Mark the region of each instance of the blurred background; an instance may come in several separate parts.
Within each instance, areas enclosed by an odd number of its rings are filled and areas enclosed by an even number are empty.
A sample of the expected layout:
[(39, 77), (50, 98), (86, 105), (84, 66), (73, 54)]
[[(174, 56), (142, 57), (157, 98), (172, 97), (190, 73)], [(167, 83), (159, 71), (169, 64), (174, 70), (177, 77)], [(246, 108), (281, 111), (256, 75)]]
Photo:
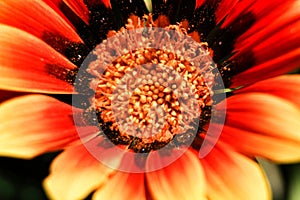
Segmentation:
[(42, 200), (47, 199), (42, 187), (42, 182), (44, 178), (48, 175), (49, 171), (49, 167), (52, 160), (57, 154), (46, 154), (38, 157), (31, 160), (25, 160), (10, 158), (0, 157), (0, 200)]
[[(42, 180), (48, 175), (50, 163), (58, 153), (49, 153), (30, 160), (25, 160), (1, 157), (0, 158), (0, 200), (46, 200), (47, 197), (42, 188)], [(300, 164), (282, 165), (276, 165), (265, 160), (257, 160), (263, 167), (273, 189), (274, 200), (300, 200)], [(86, 198), (90, 200), (90, 197)]]

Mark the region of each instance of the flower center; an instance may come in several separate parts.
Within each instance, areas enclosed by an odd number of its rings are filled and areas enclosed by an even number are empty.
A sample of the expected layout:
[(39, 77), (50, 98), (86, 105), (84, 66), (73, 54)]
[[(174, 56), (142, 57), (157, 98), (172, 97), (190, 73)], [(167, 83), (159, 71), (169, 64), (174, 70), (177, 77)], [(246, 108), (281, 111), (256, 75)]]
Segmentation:
[[(135, 152), (147, 152), (158, 149), (166, 145), (173, 139), (175, 135), (183, 137), (189, 129), (193, 129), (193, 124), (199, 114), (198, 111), (211, 104), (210, 92), (202, 76), (190, 62), (179, 56), (168, 51), (154, 49), (144, 48), (123, 55), (111, 63), (104, 72), (97, 85), (94, 103), (100, 125), (108, 126), (110, 131), (104, 133), (116, 145), (121, 144), (126, 145)], [(194, 97), (197, 101), (197, 105), (190, 105), (189, 99)], [(118, 101), (117, 105), (113, 106), (113, 101)], [(186, 126), (179, 128), (180, 122)], [(187, 116), (183, 119), (182, 111)], [(189, 86), (193, 92), (188, 91)], [(130, 82), (135, 82), (135, 84), (130, 85)], [(179, 92), (173, 91), (180, 88)], [(155, 65), (161, 66), (158, 69)], [(178, 100), (180, 98), (181, 106)], [(142, 65), (147, 63), (151, 64)], [(178, 77), (179, 74), (182, 78)]]
[[(100, 161), (113, 168), (128, 172), (134, 171), (138, 172), (153, 171), (164, 167), (178, 159), (189, 147), (199, 150), (199, 155), (206, 155), (216, 142), (212, 138), (217, 138), (220, 131), (218, 127), (209, 127), (210, 120), (221, 125), (224, 121), (224, 113), (217, 113), (214, 105), (218, 100), (218, 95), (214, 95), (215, 86), (222, 86), (222, 80), (216, 67), (211, 58), (212, 52), (206, 43), (201, 43), (199, 35), (188, 32), (188, 22), (183, 22), (173, 26), (163, 17), (159, 17), (153, 22), (151, 15), (140, 18), (134, 15), (128, 20), (128, 24), (117, 32), (110, 31), (107, 38), (92, 51), (82, 64), (75, 81), (76, 90), (80, 95), (73, 95), (73, 104), (80, 104), (84, 98), (88, 107), (83, 114), (75, 118), (75, 122), (79, 129), (80, 137), (89, 151)], [(100, 131), (95, 134), (87, 134), (81, 126), (96, 128), (96, 124)], [(162, 155), (164, 162), (156, 162), (156, 155)], [(125, 158), (120, 166), (113, 158)], [(138, 164), (138, 168), (132, 169), (132, 158)], [(159, 24), (164, 24), (164, 28), (160, 28)]]
[(132, 15), (125, 28), (121, 28), (119, 32), (110, 32), (108, 39), (104, 41), (93, 50), (92, 55), (96, 59), (88, 61), (86, 71), (94, 77), (88, 86), (95, 92), (93, 97), (89, 98), (90, 106), (86, 112), (95, 113), (92, 121), (97, 121), (101, 134), (110, 144), (135, 153), (148, 153), (152, 151), (169, 148), (187, 148), (191, 146), (195, 148), (200, 148), (210, 120), (211, 115), (213, 88), (215, 76), (212, 71), (215, 67), (210, 56), (211, 52), (206, 43), (195, 42), (194, 38), (187, 33), (186, 24), (170, 25), (163, 28), (157, 28), (151, 16), (144, 16), (142, 20)]

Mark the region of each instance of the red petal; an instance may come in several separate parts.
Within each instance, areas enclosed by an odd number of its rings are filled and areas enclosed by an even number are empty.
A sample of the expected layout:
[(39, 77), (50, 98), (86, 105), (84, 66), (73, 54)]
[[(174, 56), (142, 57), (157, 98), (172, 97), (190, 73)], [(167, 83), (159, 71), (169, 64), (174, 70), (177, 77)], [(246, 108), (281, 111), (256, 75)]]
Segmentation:
[(75, 27), (73, 25), (65, 15), (63, 12), (62, 4), (63, 6), (63, 3), (64, 5), (63, 0), (40, 0), (44, 2), (50, 7), (59, 15), (72, 27), (75, 29)]
[[(300, 5), (299, 1), (293, 1), (277, 2), (279, 3), (274, 2), (258, 1), (253, 3), (253, 5), (249, 6), (247, 0), (240, 14), (249, 12), (255, 16), (257, 20), (255, 22), (246, 32), (237, 39), (235, 46), (235, 50), (236, 54), (230, 59), (239, 63), (242, 59), (242, 63), (237, 67), (241, 67), (238, 71), (244, 71), (232, 79), (232, 87), (235, 87), (252, 83), (256, 81), (261, 80), (289, 72), (299, 67), (300, 56), (300, 52), (299, 48), (300, 44), (300, 11)], [(244, 65), (247, 65), (247, 59), (250, 52), (254, 63), (250, 69), (243, 69)], [(240, 7), (245, 3), (241, 2), (238, 7)], [(260, 3), (263, 7), (259, 7)], [(229, 20), (230, 16), (226, 19)]]
[(25, 3), (21, 3), (17, 0), (8, 0), (0, 2), (0, 23), (6, 24), (23, 30), (32, 34), (40, 38), (47, 37), (48, 35), (55, 36), (60, 36), (69, 40), (73, 42), (82, 42), (82, 41), (72, 26), (67, 22), (49, 6), (45, 3), (41, 1), (34, 0), (28, 1)]
[[(286, 27), (290, 25), (299, 21), (300, 17), (300, 11), (299, 13), (300, 6), (299, 2), (295, 1), (294, 2), (286, 1), (267, 15), (262, 18), (259, 18), (252, 27), (245, 32), (237, 41), (237, 45), (236, 48), (239, 49), (244, 46), (251, 44), (257, 45), (261, 43), (257, 40), (263, 41), (274, 35), (278, 35), (278, 31), (280, 31)], [(289, 39), (288, 37), (284, 39)], [(293, 28), (297, 28), (296, 26)]]
[(110, 0), (88, 0), (90, 1), (86, 1), (86, 2), (89, 7), (93, 7), (98, 5), (100, 4), (104, 4), (107, 8), (111, 8), (111, 5)]
[(50, 7), (58, 14), (67, 22), (71, 25), (72, 25), (67, 18), (63, 13), (61, 10), (61, 5), (63, 2), (63, 0), (41, 0), (44, 2)]
[(218, 5), (218, 7), (215, 14), (216, 14), (216, 22), (217, 24), (220, 23), (223, 18), (227, 16), (228, 12), (229, 14), (230, 12), (236, 5), (239, 1), (237, 0), (225, 0), (221, 1)]
[(66, 4), (67, 5), (86, 23), (89, 24), (89, 11), (84, 2), (84, 0), (63, 0)]
[(68, 73), (78, 68), (68, 60), (45, 43), (37, 38), (21, 30), (4, 25), (0, 25), (0, 52), (5, 52), (0, 55), (0, 72), (1, 76), (0, 83), (0, 88), (21, 91), (43, 92), (52, 93), (73, 93), (73, 86), (68, 83)]
[(44, 182), (44, 186), (50, 199), (55, 199), (59, 200), (62, 199), (66, 200), (83, 199), (96, 189), (106, 182), (109, 177), (113, 172), (113, 170), (104, 166), (100, 162), (90, 155), (83, 145), (73, 147), (66, 150), (62, 153), (55, 159), (51, 165), (51, 171), (50, 175), (46, 178)]
[(262, 156), (277, 161), (300, 161), (300, 136), (299, 132), (300, 128), (300, 112), (299, 107), (281, 98), (270, 95), (257, 93), (248, 93), (244, 94), (238, 94), (227, 99), (227, 106), (226, 127), (224, 127), (224, 132), (221, 136), (225, 141), (239, 150), (253, 156)]
[(196, 9), (203, 5), (205, 2), (205, 0), (196, 0)]
[[(184, 200), (199, 199), (205, 199), (206, 193), (205, 180), (204, 176), (203, 171), (198, 158), (195, 153), (192, 153), (189, 149), (184, 155), (170, 165), (157, 171), (146, 173), (147, 181), (151, 194), (155, 199), (165, 200), (176, 199)], [(159, 158), (155, 161), (151, 161), (148, 163), (153, 163), (162, 161)], [(164, 159), (161, 158), (163, 163)]]
[(41, 95), (29, 95), (16, 98), (1, 104), (0, 109), (0, 122), (1, 120), (0, 129), (0, 154), (6, 156), (10, 156), (24, 158), (31, 158), (43, 153), (62, 149), (74, 142), (79, 140), (72, 118), (72, 110), (71, 106), (65, 104), (55, 99)]
[(144, 182), (144, 174), (140, 173), (130, 173), (118, 172), (103, 185), (100, 189), (96, 191), (92, 198), (95, 200), (119, 200), (123, 199), (138, 200), (146, 200)]
[(228, 15), (225, 21), (222, 25), (222, 27), (226, 27), (235, 24), (232, 24), (236, 19), (244, 14), (252, 14), (255, 18), (256, 19), (261, 19), (263, 20), (265, 16), (274, 11), (275, 12), (283, 6), (288, 5), (292, 8), (292, 4), (296, 1), (292, 0), (288, 0), (284, 1), (280, 0), (271, 1), (257, 0), (249, 0), (247, 1), (239, 1), (236, 5)]
[(300, 12), (298, 16), (299, 20), (295, 23), (287, 24), (283, 27), (278, 27), (274, 25), (275, 28), (270, 31), (272, 32), (267, 33), (263, 31), (243, 40), (243, 42), (237, 44), (235, 48), (239, 51), (233, 58), (244, 55), (250, 51), (254, 54), (255, 62), (257, 64), (259, 64), (275, 58), (281, 55), (286, 54), (296, 49), (300, 46)]
[(300, 59), (300, 48), (298, 48), (286, 54), (284, 54), (267, 62), (258, 65), (253, 67), (252, 68), (241, 73), (234, 77), (233, 76), (231, 88), (232, 87), (237, 87), (242, 85), (246, 85), (262, 80), (283, 74), (293, 70), (299, 67)]
[(223, 199), (238, 200), (243, 199), (252, 200), (263, 200), (270, 199), (270, 192), (263, 174), (257, 163), (233, 151), (227, 146), (221, 146), (220, 142), (205, 158), (201, 160), (205, 173), (207, 181), (208, 191), (208, 195), (209, 199)]
[(111, 8), (111, 5), (110, 0), (101, 0), (101, 1), (107, 8)]
[(242, 93), (257, 92), (274, 95), (283, 98), (292, 102), (300, 107), (300, 75), (283, 75), (285, 76), (281, 76), (266, 80), (260, 81), (254, 84), (236, 91), (237, 95), (238, 94)]

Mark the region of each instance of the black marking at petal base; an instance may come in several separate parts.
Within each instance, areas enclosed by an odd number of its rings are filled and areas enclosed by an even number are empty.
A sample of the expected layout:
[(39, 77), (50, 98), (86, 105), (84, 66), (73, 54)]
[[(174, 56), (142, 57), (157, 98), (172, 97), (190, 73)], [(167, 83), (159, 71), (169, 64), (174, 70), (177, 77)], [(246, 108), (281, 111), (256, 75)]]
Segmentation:
[(152, 1), (153, 7), (153, 16), (154, 20), (160, 15), (165, 15), (169, 17), (171, 24), (175, 24), (178, 23), (184, 19), (189, 19), (192, 15), (194, 11), (195, 5), (195, 0), (170, 0), (166, 2), (165, 2), (161, 0), (154, 0)]
[(74, 64), (79, 67), (80, 67), (82, 63), (86, 58), (89, 53), (90, 53), (90, 49), (85, 45), (81, 43), (70, 43), (66, 48), (64, 52), (64, 55)]
[(208, 43), (209, 41), (210, 46), (214, 51), (214, 59), (217, 63), (225, 57), (231, 54), (234, 49), (234, 46), (236, 39), (249, 29), (253, 24), (255, 20), (254, 16), (250, 13), (246, 13), (238, 17), (230, 26), (225, 28), (226, 29), (220, 29), (217, 25), (218, 30), (216, 32), (213, 37), (208, 38)]
[(143, 143), (142, 139), (141, 139), (137, 137), (133, 137), (130, 143), (128, 148), (132, 150), (137, 153), (149, 153), (152, 149), (153, 151), (153, 144), (147, 143), (149, 144)]
[(181, 21), (185, 19), (188, 19), (193, 16), (192, 15), (194, 11), (196, 5), (196, 1), (194, 0), (172, 0), (171, 3), (174, 4), (174, 16), (171, 16), (171, 20), (170, 21), (174, 23), (174, 24)]
[(79, 67), (86, 57), (89, 54), (90, 50), (85, 44), (72, 42), (62, 36), (47, 32), (45, 32), (41, 38), (44, 41), (54, 49), (65, 56), (67, 58), (74, 64), (78, 67)]
[[(210, 119), (210, 117), (204, 120), (203, 116), (204, 116), (203, 112), (208, 113), (204, 110), (203, 110), (201, 116), (200, 114), (200, 119), (194, 118), (190, 124), (189, 125), (190, 128), (185, 132), (180, 134), (176, 134), (171, 141), (172, 145), (169, 146), (172, 148), (176, 148), (182, 146), (184, 146), (188, 144), (192, 144), (193, 141), (195, 137), (195, 133), (197, 133), (200, 131), (198, 130), (203, 130), (204, 125), (208, 124)], [(206, 111), (210, 111), (210, 109), (205, 108), (209, 106), (206, 106), (202, 109), (206, 109), (208, 110)]]
[(133, 137), (131, 136), (126, 136), (128, 137), (122, 136), (121, 137), (119, 131), (117, 131), (111, 130), (112, 123), (110, 122), (104, 122), (101, 117), (101, 112), (97, 111), (96, 110), (96, 114), (98, 121), (98, 123), (106, 138), (108, 138), (113, 144), (118, 145), (129, 145)]
[(228, 60), (234, 53), (234, 46), (237, 38), (240, 36), (252, 26), (255, 21), (254, 17), (251, 13), (247, 13), (242, 15), (235, 20), (230, 26), (223, 29), (219, 28), (216, 32), (213, 37), (209, 38), (208, 42), (210, 43), (212, 48), (214, 52), (214, 56), (213, 58), (218, 64), (218, 68), (221, 74), (224, 81), (225, 87), (230, 87), (231, 79), (232, 77), (241, 72), (244, 71), (254, 65), (255, 61), (254, 57), (252, 52), (247, 52), (247, 55), (241, 56), (234, 60), (230, 61)]
[(89, 89), (90, 83), (91, 81), (94, 77), (87, 72), (85, 71), (80, 71), (82, 72), (77, 74), (76, 80), (77, 80), (74, 85), (75, 86), (75, 90), (79, 92), (81, 94), (91, 97), (93, 96), (95, 92), (90, 88)]
[(55, 64), (47, 64), (45, 67), (45, 68), (49, 75), (50, 75), (60, 80), (62, 80), (70, 84), (73, 84), (75, 80), (75, 78), (77, 74), (77, 70), (73, 70), (65, 69), (65, 68)]
[(175, 11), (174, 6), (170, 1), (167, 1), (165, 4), (164, 0), (152, 0), (153, 14), (153, 18), (154, 20), (158, 18), (158, 16), (163, 15), (169, 16), (170, 20), (173, 20), (172, 16), (173, 16)]
[(204, 127), (204, 125), (208, 124), (211, 119), (211, 113), (212, 107), (210, 106), (204, 106), (206, 107), (202, 108), (202, 113), (200, 115), (200, 119), (198, 123), (200, 123), (196, 126), (194, 127), (198, 127), (198, 131), (196, 132), (200, 133), (198, 132), (202, 130), (202, 127)]
[(136, 165), (141, 169), (145, 169), (146, 164), (149, 153), (142, 153), (138, 154), (135, 154), (134, 156)]
[(221, 69), (223, 68), (218, 66), (220, 69), (220, 74), (216, 74), (216, 76), (214, 78), (217, 80), (219, 80), (221, 75), (224, 82), (224, 84), (224, 85), (223, 85), (218, 83), (214, 84), (212, 88), (213, 91), (223, 91), (223, 92), (217, 93), (215, 93), (212, 97), (213, 102), (216, 104), (225, 99), (228, 94), (229, 93), (225, 93), (225, 91), (224, 90), (224, 86), (225, 85), (226, 88), (230, 86), (231, 80), (231, 76), (229, 76), (229, 74), (225, 72), (225, 74)]
[(99, 142), (97, 146), (101, 147), (105, 149), (109, 149), (114, 147), (115, 146), (105, 135), (101, 134), (99, 135), (101, 135), (103, 139), (100, 143)]
[(87, 47), (91, 50), (98, 44), (100, 43), (100, 39), (99, 38), (91, 28), (78, 16), (63, 2), (60, 5), (60, 9), (68, 19), (73, 25), (76, 29), (77, 34), (79, 35), (84, 42)]
[(188, 20), (191, 31), (197, 30), (200, 35), (202, 42), (205, 42), (208, 35), (216, 26), (215, 11), (216, 8), (207, 3), (205, 3), (200, 7), (196, 9), (195, 10), (192, 16)]
[(208, 1), (200, 7), (195, 10), (192, 17), (188, 19), (191, 31), (197, 30), (200, 35), (202, 42), (208, 42), (208, 46), (212, 49), (214, 53), (213, 60), (218, 64), (218, 68), (221, 74), (225, 87), (229, 87), (231, 83), (231, 77), (245, 70), (250, 68), (255, 62), (255, 60), (252, 52), (247, 53), (247, 55), (240, 57), (232, 62), (227, 60), (234, 54), (234, 46), (237, 38), (240, 36), (252, 26), (256, 20), (254, 15), (251, 13), (246, 13), (240, 16), (229, 26), (221, 30), (221, 25), (224, 21), (220, 22), (220, 24), (216, 24), (215, 13), (218, 7), (219, 1), (214, 1), (214, 3)]
[(107, 34), (109, 30), (118, 30), (118, 25), (117, 25), (114, 12), (109, 8), (107, 8), (104, 4), (100, 3), (96, 3), (92, 4), (88, 4), (88, 8), (90, 12), (90, 19), (89, 24), (90, 22), (90, 27), (97, 35), (97, 42), (98, 44), (102, 42), (103, 40), (107, 38)]
[(251, 51), (249, 51), (243, 54), (238, 56), (238, 57), (231, 61), (231, 63), (230, 63), (232, 67), (234, 75), (242, 72), (248, 69), (249, 69), (255, 65), (256, 61), (254, 55), (255, 54)]
[(75, 91), (87, 97), (91, 97), (93, 96), (95, 92), (90, 88), (90, 84), (91, 82), (95, 77), (89, 73), (87, 72), (87, 68), (88, 68), (91, 62), (97, 59), (95, 55), (93, 54), (88, 54), (83, 61), (80, 66), (80, 73), (77, 74), (75, 84), (74, 82)]
[[(136, 153), (142, 153), (146, 155), (152, 151), (158, 150), (162, 148), (167, 147), (162, 156), (168, 156), (172, 151), (172, 149), (191, 143), (194, 139), (194, 134), (196, 130), (201, 130), (198, 127), (198, 123), (196, 123), (197, 119), (195, 119), (195, 124), (190, 124), (192, 128), (186, 132), (179, 135), (176, 135), (171, 139), (167, 141), (163, 141), (161, 142), (156, 140), (151, 143), (146, 143), (140, 138), (129, 135), (122, 136), (119, 131), (112, 130), (112, 122), (104, 122), (101, 116), (101, 112), (97, 111), (96, 110), (96, 114), (98, 122), (99, 128), (102, 130), (104, 138), (108, 141), (102, 141), (99, 145), (103, 145), (107, 148), (111, 148), (113, 146), (109, 144), (108, 140), (115, 145), (126, 145), (128, 149), (129, 149)], [(207, 124), (207, 120), (210, 119), (210, 114), (208, 118), (207, 112), (203, 112), (204, 116), (202, 122)]]
[[(195, 13), (200, 13), (205, 19), (205, 16), (211, 16), (211, 20), (203, 20), (203, 23), (199, 24), (198, 32), (203, 33), (203, 35), (201, 35), (202, 41), (206, 41), (213, 50), (214, 52), (214, 56), (213, 58), (216, 63), (218, 63), (218, 68), (222, 76), (225, 86), (225, 87), (229, 87), (231, 83), (231, 77), (249, 68), (253, 65), (255, 61), (252, 52), (249, 52), (247, 56), (238, 58), (239, 59), (232, 62), (227, 60), (233, 55), (234, 46), (237, 38), (250, 28), (255, 22), (255, 16), (251, 13), (246, 13), (240, 16), (229, 26), (223, 29), (220, 28), (223, 22), (217, 25), (215, 19), (213, 21), (212, 16), (215, 18), (215, 13), (212, 14), (211, 12), (215, 12), (215, 8), (210, 6), (209, 4), (205, 4), (199, 8), (201, 10), (196, 9)], [(203, 32), (202, 29), (211, 30), (210, 32)]]
[(131, 14), (133, 14), (139, 16), (140, 18), (144, 15), (149, 13), (143, 0), (111, 0), (112, 9), (114, 10), (114, 14), (119, 17), (119, 20), (122, 26), (127, 23), (127, 20)]
[(60, 53), (64, 54), (65, 51), (68, 45), (72, 44), (71, 43), (69, 40), (64, 37), (63, 36), (48, 32), (44, 32), (42, 36), (41, 35), (41, 39), (49, 45), (54, 49)]
[(204, 140), (203, 139), (200, 135), (196, 135), (196, 137), (194, 139), (193, 143), (191, 145), (192, 148), (198, 151), (199, 151), (202, 145)]
[[(85, 123), (89, 126), (99, 126), (99, 124), (96, 112), (95, 110), (91, 108), (88, 108), (84, 110), (83, 115)], [(86, 106), (88, 106), (87, 104)]]
[[(193, 142), (191, 143), (191, 147), (192, 147), (198, 151), (199, 151), (203, 142), (203, 138), (200, 135), (200, 134), (204, 134), (205, 135), (207, 130), (206, 129), (207, 127), (205, 128), (206, 125), (209, 125), (210, 120), (212, 119), (211, 116), (211, 111), (212, 107), (210, 106), (205, 106), (202, 110), (202, 112), (199, 120), (197, 125), (195, 122), (194, 127), (196, 130), (197, 128), (197, 135), (193, 137)], [(194, 131), (193, 129), (192, 131)]]
[(185, 133), (179, 134), (174, 136), (172, 143), (174, 146), (175, 147), (179, 147), (183, 145), (192, 143), (192, 142), (194, 138), (195, 129), (191, 129), (187, 130)]

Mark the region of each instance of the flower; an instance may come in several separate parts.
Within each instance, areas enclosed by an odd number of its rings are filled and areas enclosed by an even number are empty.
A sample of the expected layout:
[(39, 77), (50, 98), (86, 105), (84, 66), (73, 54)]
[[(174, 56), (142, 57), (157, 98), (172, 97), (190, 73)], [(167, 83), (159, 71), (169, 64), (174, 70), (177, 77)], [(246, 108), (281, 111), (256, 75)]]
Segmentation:
[[(95, 190), (93, 198), (100, 199), (269, 199), (271, 195), (264, 175), (255, 160), (257, 156), (269, 159), (276, 162), (294, 162), (300, 160), (300, 124), (299, 95), (300, 77), (296, 75), (281, 75), (298, 68), (300, 62), (299, 35), (299, 1), (292, 0), (269, 2), (260, 0), (234, 1), (227, 0), (219, 1), (114, 1), (32, 0), (21, 3), (16, 0), (9, 0), (0, 2), (0, 72), (1, 103), (0, 110), (0, 155), (28, 159), (46, 152), (64, 150), (52, 163), (51, 172), (44, 182), (45, 189), (51, 199), (82, 199)], [(128, 25), (135, 27), (139, 16), (149, 15), (149, 10), (153, 16), (153, 22), (156, 26), (166, 28), (173, 24), (185, 30), (196, 41), (203, 45), (216, 63), (226, 88), (231, 94), (224, 100), (217, 103), (221, 112), (226, 102), (226, 121), (219, 139), (213, 149), (203, 158), (199, 159), (198, 155), (200, 134), (185, 153), (173, 163), (159, 170), (143, 173), (130, 173), (118, 171), (101, 164), (87, 149), (82, 143), (73, 120), (74, 113), (81, 110), (59, 100), (62, 94), (74, 94), (73, 85), (78, 69), (90, 51), (109, 36)], [(95, 133), (95, 126), (90, 126), (82, 131), (88, 136)], [(107, 156), (115, 162), (122, 163), (122, 157)], [(148, 158), (164, 162), (160, 156)], [(89, 82), (83, 77), (81, 84)], [(132, 23), (125, 24), (130, 17)], [(132, 151), (141, 150), (135, 146)], [(12, 91), (19, 91), (25, 93), (16, 93)]]

